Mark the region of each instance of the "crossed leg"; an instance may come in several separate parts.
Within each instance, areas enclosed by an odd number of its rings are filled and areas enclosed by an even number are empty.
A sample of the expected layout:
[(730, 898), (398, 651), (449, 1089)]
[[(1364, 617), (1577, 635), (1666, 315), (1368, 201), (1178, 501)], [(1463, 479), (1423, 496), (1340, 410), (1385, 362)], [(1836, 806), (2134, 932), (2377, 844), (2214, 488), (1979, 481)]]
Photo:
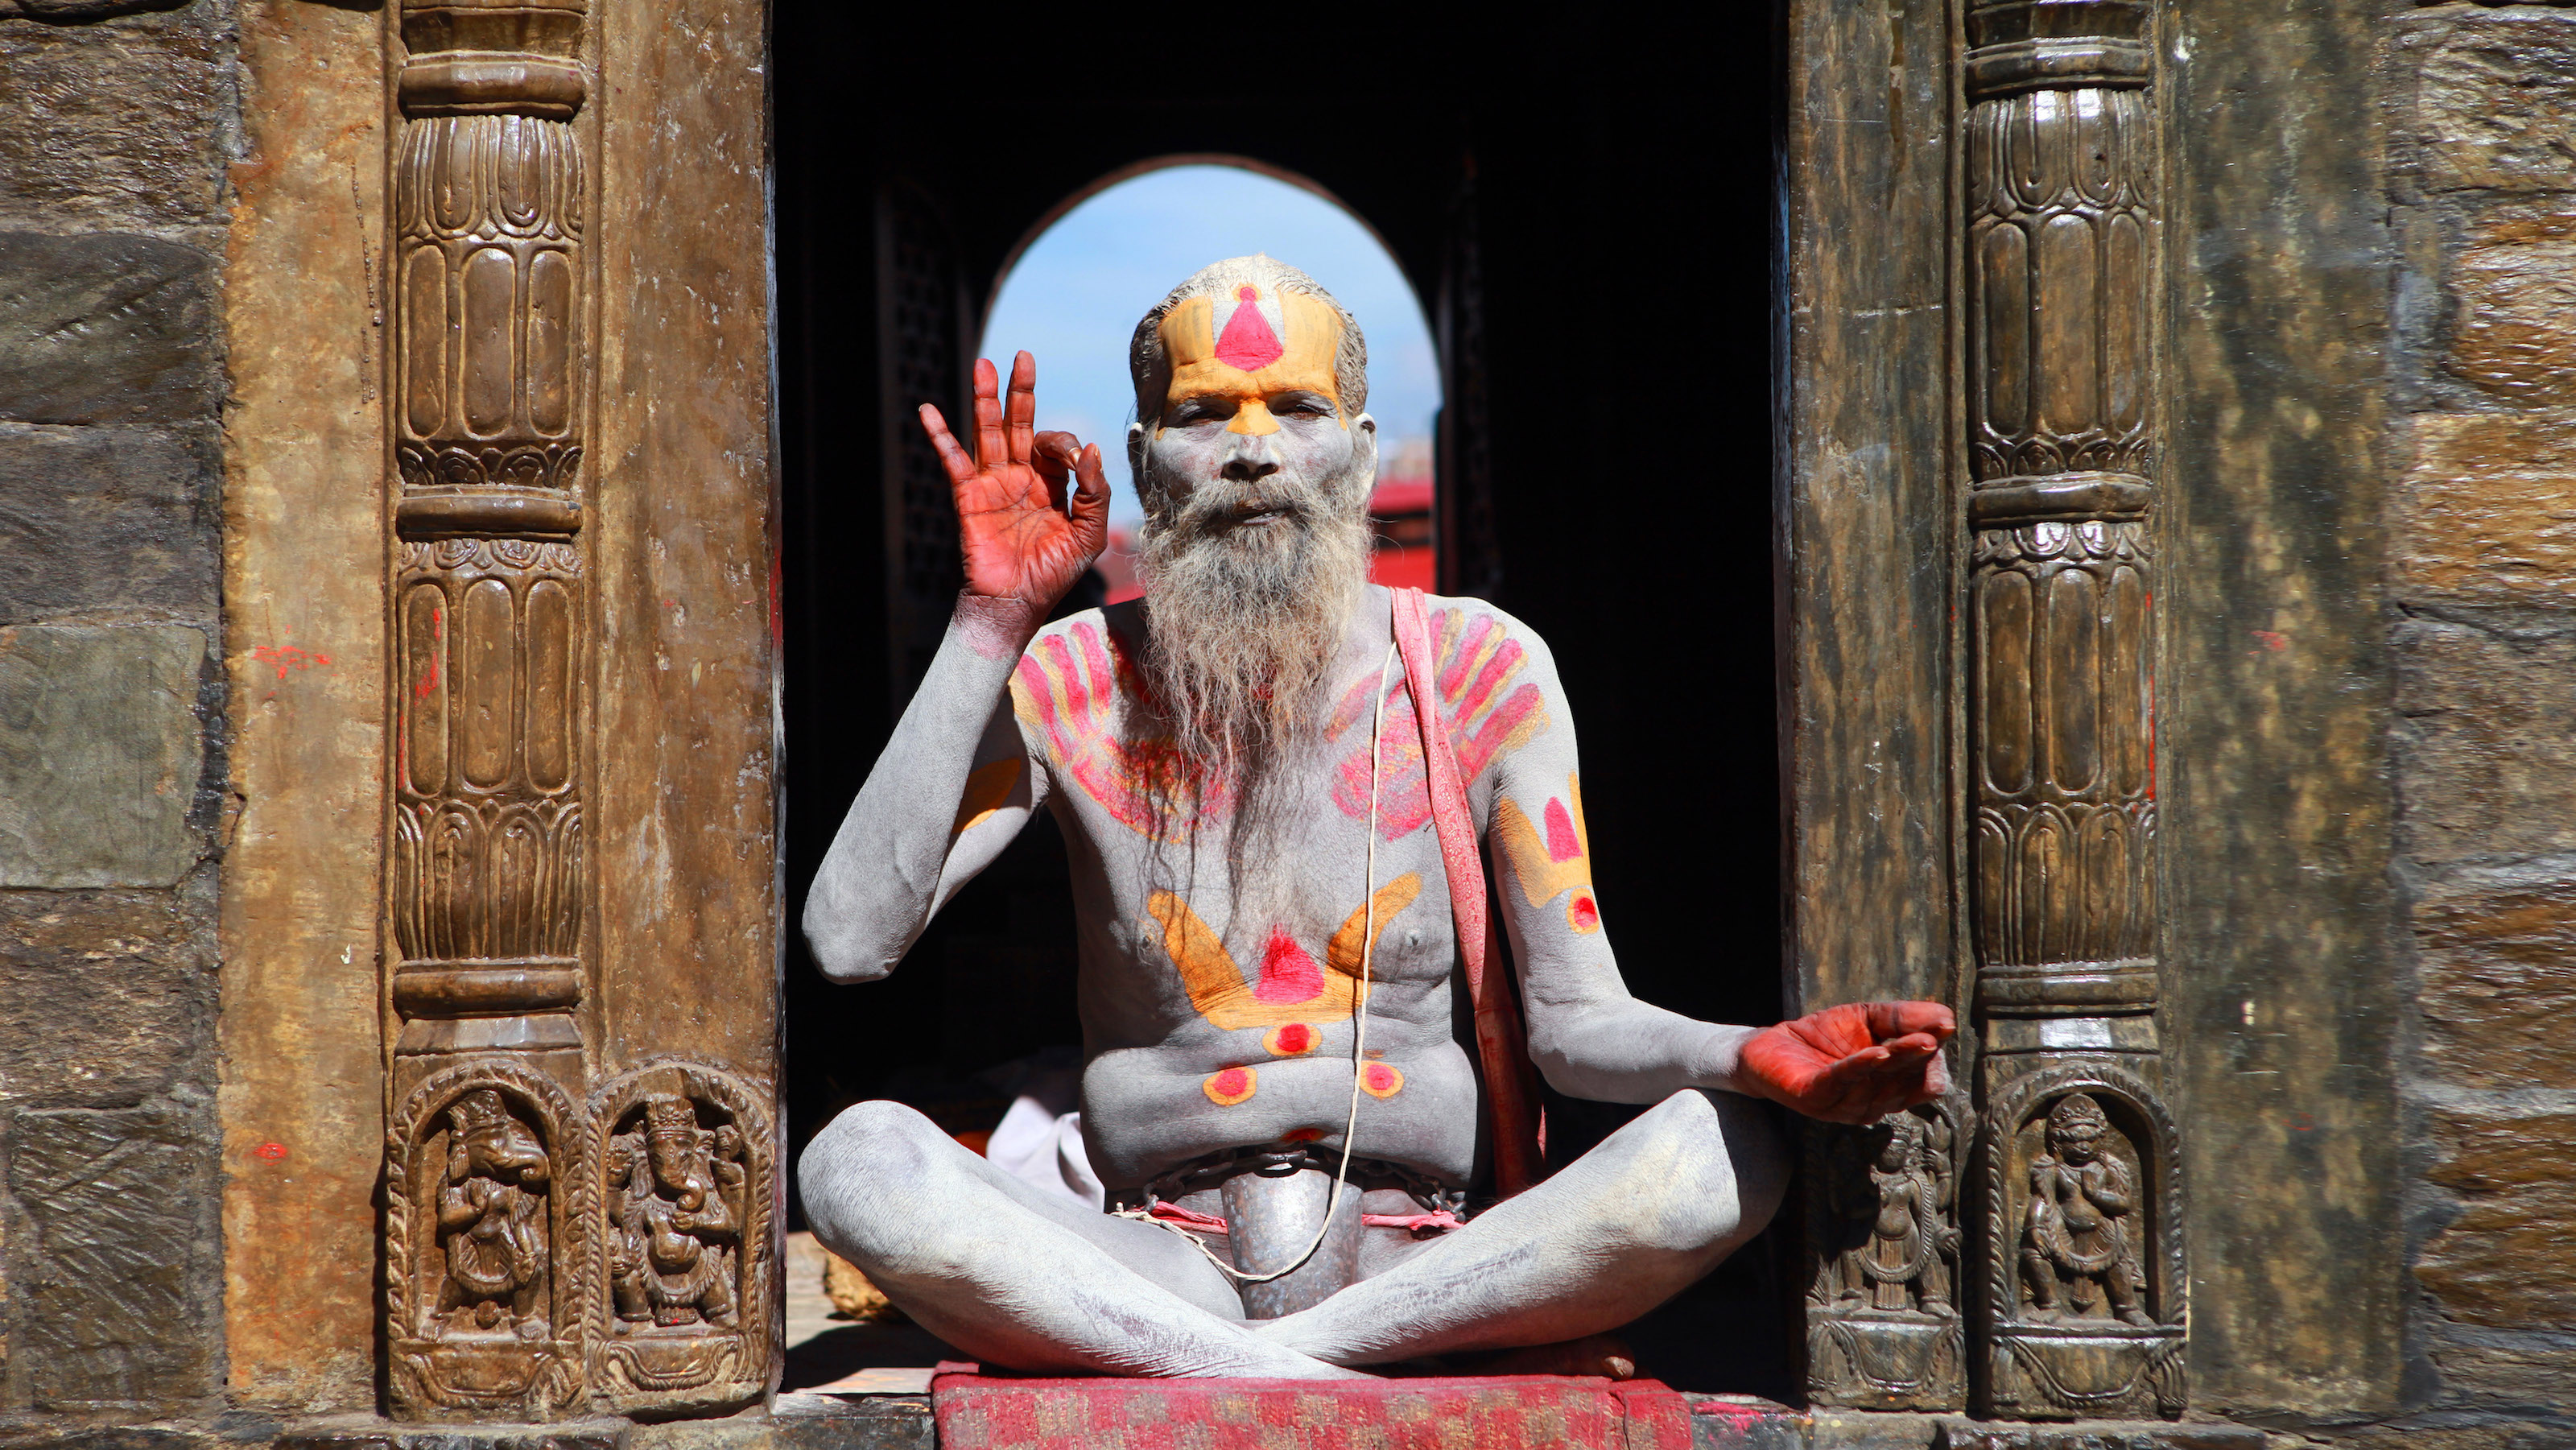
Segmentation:
[(1787, 1163), (1760, 1105), (1728, 1094), (1688, 1090), (1657, 1105), (1553, 1177), (1310, 1310), (1248, 1326), (1231, 1283), (1173, 1232), (1046, 1197), (958, 1145), (916, 1112), (889, 1102), (860, 1103), (833, 1120), (806, 1150), (799, 1179), (814, 1232), (947, 1343), (999, 1365), (1126, 1375), (1293, 1378), (1363, 1378), (1348, 1367), (1440, 1353), (1552, 1343), (1604, 1331), (1634, 1319), (1695, 1281), (1767, 1223), (1785, 1187)]
[(798, 1175), (808, 1218), (819, 1241), (851, 1262), (932, 1333), (979, 1359), (1016, 1368), (1139, 1376), (1319, 1379), (1368, 1377), (1254, 1337), (1243, 1323), (1239, 1295), (1193, 1247), (1165, 1229), (1049, 1197), (959, 1145), (910, 1107), (867, 1101), (844, 1111), (807, 1146)]
[(1257, 1337), (1332, 1364), (1365, 1365), (1436, 1354), (1557, 1343), (1607, 1331), (1645, 1314), (1701, 1277), (1765, 1226), (1785, 1191), (1788, 1166), (1764, 1105), (1728, 1093), (1685, 1090), (1656, 1105), (1541, 1184), (1490, 1209), (1385, 1272), (1342, 1290), (1317, 1306), (1252, 1327)]

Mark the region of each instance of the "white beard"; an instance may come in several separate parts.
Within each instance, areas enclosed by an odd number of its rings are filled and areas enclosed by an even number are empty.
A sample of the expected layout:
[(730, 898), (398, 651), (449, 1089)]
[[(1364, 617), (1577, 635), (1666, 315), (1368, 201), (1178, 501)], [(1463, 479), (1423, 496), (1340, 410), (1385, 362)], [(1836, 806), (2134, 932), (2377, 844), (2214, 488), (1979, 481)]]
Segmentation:
[[(1192, 776), (1228, 793), (1233, 803), (1229, 848), (1238, 879), (1288, 841), (1280, 829), (1299, 815), (1283, 788), (1305, 775), (1295, 767), (1320, 743), (1334, 664), (1364, 594), (1373, 533), (1365, 505), (1365, 480), (1343, 475), (1312, 484), (1272, 475), (1256, 483), (1209, 482), (1139, 532), (1148, 593), (1146, 671)], [(1287, 512), (1272, 523), (1235, 525), (1236, 506), (1252, 499)]]

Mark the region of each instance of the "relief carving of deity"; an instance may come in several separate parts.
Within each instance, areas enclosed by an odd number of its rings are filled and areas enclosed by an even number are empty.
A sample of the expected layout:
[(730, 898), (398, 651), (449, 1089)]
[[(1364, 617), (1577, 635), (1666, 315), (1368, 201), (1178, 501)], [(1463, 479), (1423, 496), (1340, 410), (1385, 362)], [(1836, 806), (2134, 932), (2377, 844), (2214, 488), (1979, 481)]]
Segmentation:
[(1955, 1136), (1947, 1121), (1908, 1113), (1890, 1114), (1865, 1139), (1873, 1149), (1863, 1173), (1846, 1173), (1832, 1179), (1837, 1212), (1846, 1221), (1868, 1223), (1868, 1240), (1842, 1252), (1833, 1265), (1833, 1304), (1842, 1308), (1953, 1317), (1950, 1263), (1961, 1236), (1948, 1220), (1956, 1195)]
[(444, 1333), (507, 1331), (527, 1340), (544, 1340), (550, 1333), (544, 1310), (544, 1284), (550, 1254), (547, 1221), (550, 1163), (535, 1133), (507, 1110), (499, 1093), (487, 1088), (464, 1093), (447, 1111), (450, 1132), (447, 1165), (437, 1196), (437, 1225), (447, 1270), (438, 1311)]
[(619, 1328), (709, 1326), (727, 1330), (738, 1327), (735, 1283), (742, 1225), (739, 1203), (746, 1179), (744, 1139), (734, 1124), (702, 1129), (692, 1100), (672, 1093), (646, 1095), (639, 1127), (609, 1139), (605, 1174), (610, 1185), (608, 1271)]
[(2103, 1147), (2113, 1128), (2099, 1104), (2087, 1094), (2074, 1093), (2061, 1100), (2049, 1116), (2045, 1132), (2047, 1151), (2031, 1161), (2031, 1199), (2022, 1247), (2022, 1285), (2029, 1318), (2042, 1321), (2112, 1317), (2141, 1327), (2153, 1324), (2142, 1303), (2142, 1275), (2134, 1241), (2139, 1197), (2134, 1169)]

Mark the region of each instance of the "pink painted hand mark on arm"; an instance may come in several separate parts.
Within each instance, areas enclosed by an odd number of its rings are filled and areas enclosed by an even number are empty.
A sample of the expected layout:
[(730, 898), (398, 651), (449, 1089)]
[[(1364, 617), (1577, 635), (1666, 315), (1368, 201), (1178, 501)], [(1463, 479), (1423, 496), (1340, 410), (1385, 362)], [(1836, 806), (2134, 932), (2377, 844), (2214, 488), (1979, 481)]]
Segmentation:
[[(1488, 616), (1468, 617), (1454, 608), (1433, 615), (1439, 662), (1432, 687), (1464, 781), (1473, 781), (1498, 757), (1529, 742), (1549, 726), (1544, 693), (1536, 682), (1512, 683), (1527, 664), (1527, 651)], [(1411, 692), (1400, 681), (1391, 686), (1380, 750), (1379, 815), (1383, 837), (1392, 841), (1419, 829), (1430, 819), (1430, 801)], [(1370, 760), (1364, 739), (1340, 761), (1331, 792), (1338, 808), (1355, 820), (1367, 815)], [(1370, 679), (1348, 691), (1328, 721), (1328, 735), (1341, 739), (1371, 718)]]

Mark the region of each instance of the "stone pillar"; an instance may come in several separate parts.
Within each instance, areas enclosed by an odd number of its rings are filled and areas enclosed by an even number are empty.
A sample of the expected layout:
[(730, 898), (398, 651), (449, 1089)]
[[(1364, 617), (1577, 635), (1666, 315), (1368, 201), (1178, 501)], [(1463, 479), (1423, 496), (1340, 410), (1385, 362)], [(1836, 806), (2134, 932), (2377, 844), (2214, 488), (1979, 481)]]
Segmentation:
[(1982, 1187), (1973, 1216), (1982, 1335), (1981, 1408), (1998, 1415), (2043, 1418), (2179, 1415), (2185, 1402), (2184, 1295), (2178, 1146), (2165, 1105), (2158, 1033), (2153, 578), (2155, 322), (2160, 307), (2153, 0), (1972, 0), (1967, 13), (1962, 217), (1966, 396), (1969, 892), (1980, 1061), (1976, 1116)]

